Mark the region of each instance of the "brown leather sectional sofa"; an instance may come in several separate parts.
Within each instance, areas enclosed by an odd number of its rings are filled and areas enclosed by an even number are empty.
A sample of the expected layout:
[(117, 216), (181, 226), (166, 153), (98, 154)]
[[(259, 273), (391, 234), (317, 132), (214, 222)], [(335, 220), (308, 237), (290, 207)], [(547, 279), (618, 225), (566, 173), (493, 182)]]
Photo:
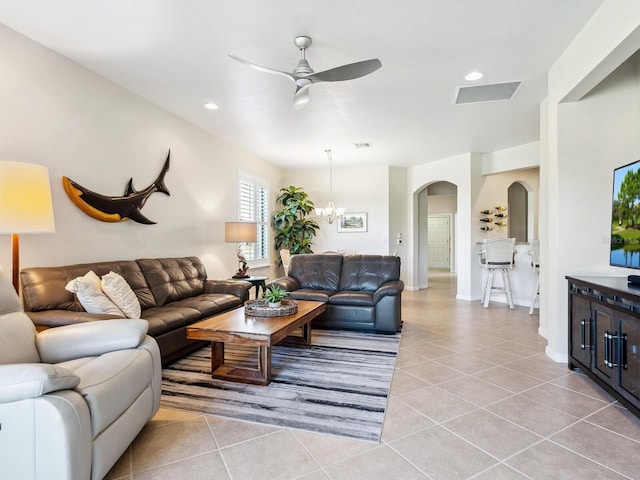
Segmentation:
[(112, 271), (120, 274), (127, 282), (138, 298), (142, 311), (141, 317), (149, 322), (149, 335), (155, 338), (160, 348), (163, 364), (168, 364), (207, 343), (186, 339), (186, 327), (201, 319), (242, 306), (249, 296), (250, 283), (240, 281), (208, 280), (205, 268), (198, 257), (181, 257), (102, 262), (54, 267), (25, 268), (21, 271), (22, 293), (25, 311), (39, 329), (76, 323), (115, 318), (111, 315), (86, 313), (73, 293), (66, 291), (65, 287), (69, 281), (92, 270), (100, 277)]
[(401, 329), (401, 294), (405, 286), (400, 277), (400, 258), (395, 256), (367, 255), (343, 255), (328, 253), (330, 254), (301, 254), (292, 256), (289, 265), (288, 276), (274, 280), (269, 285), (275, 284), (290, 292), (290, 298), (304, 300), (326, 301), (326, 311), (312, 322), (314, 326), (324, 328), (366, 330), (391, 334)]

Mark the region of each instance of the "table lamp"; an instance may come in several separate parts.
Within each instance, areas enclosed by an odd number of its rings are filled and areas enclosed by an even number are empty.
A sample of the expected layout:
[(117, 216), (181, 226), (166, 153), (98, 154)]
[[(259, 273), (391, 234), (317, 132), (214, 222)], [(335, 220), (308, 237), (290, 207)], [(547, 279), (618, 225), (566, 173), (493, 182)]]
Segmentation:
[(239, 263), (239, 268), (232, 278), (247, 278), (251, 276), (247, 274), (248, 268), (246, 259), (242, 252), (241, 244), (244, 243), (257, 242), (257, 224), (250, 222), (225, 222), (225, 242), (230, 243), (238, 243), (237, 255)]
[(44, 166), (13, 161), (0, 161), (0, 234), (11, 234), (12, 250), (12, 276), (14, 288), (19, 292), (19, 233), (50, 233), (55, 232), (55, 227), (48, 171)]

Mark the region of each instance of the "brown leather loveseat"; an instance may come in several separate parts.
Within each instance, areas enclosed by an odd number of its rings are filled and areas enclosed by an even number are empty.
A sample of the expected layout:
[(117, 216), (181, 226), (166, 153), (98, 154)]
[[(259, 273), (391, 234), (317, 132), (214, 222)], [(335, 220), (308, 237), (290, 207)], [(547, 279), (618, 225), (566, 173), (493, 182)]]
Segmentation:
[(276, 285), (290, 292), (290, 298), (302, 300), (326, 301), (326, 311), (312, 322), (314, 326), (324, 328), (367, 330), (382, 333), (392, 334), (401, 329), (401, 294), (405, 286), (400, 277), (400, 258), (395, 256), (369, 255), (343, 255), (330, 254), (299, 254), (291, 257), (287, 276), (275, 280), (268, 285)]
[(22, 294), (25, 311), (39, 329), (77, 323), (116, 318), (112, 315), (87, 313), (75, 295), (64, 288), (68, 282), (92, 270), (100, 277), (112, 271), (121, 275), (133, 290), (141, 306), (141, 317), (149, 322), (148, 334), (155, 338), (160, 348), (163, 364), (167, 364), (207, 343), (186, 339), (186, 327), (201, 319), (242, 306), (248, 297), (251, 284), (247, 282), (219, 280), (208, 280), (205, 268), (198, 257), (181, 257), (102, 262), (54, 267), (44, 267), (26, 268), (21, 271)]

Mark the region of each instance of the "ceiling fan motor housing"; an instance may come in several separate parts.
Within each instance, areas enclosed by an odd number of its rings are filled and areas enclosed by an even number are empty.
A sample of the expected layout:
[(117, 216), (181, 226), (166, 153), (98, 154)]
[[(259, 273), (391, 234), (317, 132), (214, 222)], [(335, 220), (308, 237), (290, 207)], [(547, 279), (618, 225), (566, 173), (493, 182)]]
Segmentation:
[(311, 44), (312, 43), (312, 39), (310, 37), (306, 36), (299, 36), (294, 39), (294, 44), (300, 49), (304, 49), (308, 48)]
[(309, 75), (313, 73), (314, 73), (314, 71), (310, 66), (307, 60), (303, 58), (301, 59), (300, 59), (297, 66), (294, 70), (295, 75)]

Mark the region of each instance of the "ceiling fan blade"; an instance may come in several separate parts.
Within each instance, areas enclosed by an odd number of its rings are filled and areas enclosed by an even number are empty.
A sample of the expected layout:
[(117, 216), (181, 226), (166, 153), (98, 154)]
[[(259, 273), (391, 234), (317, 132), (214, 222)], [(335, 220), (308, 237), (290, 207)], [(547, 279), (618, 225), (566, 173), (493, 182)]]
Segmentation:
[(309, 100), (309, 85), (306, 86), (301, 87), (297, 87), (294, 97), (294, 109), (298, 110), (306, 106)]
[(289, 73), (277, 70), (272, 69), (258, 65), (252, 63), (248, 61), (230, 54), (229, 57), (237, 61), (238, 62), (255, 69), (263, 72), (285, 76), (294, 82), (296, 81), (296, 77)]
[(369, 74), (379, 69), (382, 65), (379, 59), (368, 60), (349, 64), (338, 67), (306, 76), (305, 78), (310, 80), (314, 83), (319, 82), (328, 82), (349, 80), (359, 78)]

